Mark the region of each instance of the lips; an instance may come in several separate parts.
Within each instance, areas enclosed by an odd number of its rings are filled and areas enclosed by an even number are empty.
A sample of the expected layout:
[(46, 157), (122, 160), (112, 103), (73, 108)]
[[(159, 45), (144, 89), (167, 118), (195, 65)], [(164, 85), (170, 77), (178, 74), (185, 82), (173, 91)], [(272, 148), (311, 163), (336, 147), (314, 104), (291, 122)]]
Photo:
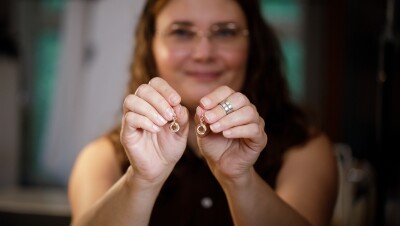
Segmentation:
[(218, 79), (221, 75), (221, 73), (220, 72), (212, 71), (190, 71), (185, 73), (187, 74), (187, 75), (199, 81), (212, 81)]

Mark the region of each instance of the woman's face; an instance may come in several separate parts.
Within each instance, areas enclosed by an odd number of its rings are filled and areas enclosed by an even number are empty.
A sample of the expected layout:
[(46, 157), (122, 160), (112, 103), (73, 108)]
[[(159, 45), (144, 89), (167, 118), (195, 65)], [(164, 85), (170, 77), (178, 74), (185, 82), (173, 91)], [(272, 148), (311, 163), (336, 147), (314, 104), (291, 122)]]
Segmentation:
[(156, 34), (153, 41), (153, 48), (156, 64), (161, 77), (165, 79), (181, 96), (184, 105), (193, 111), (199, 104), (199, 100), (216, 88), (224, 84), (235, 90), (240, 90), (244, 81), (248, 54), (248, 41), (245, 16), (240, 7), (234, 0), (171, 0), (161, 11), (156, 19)]

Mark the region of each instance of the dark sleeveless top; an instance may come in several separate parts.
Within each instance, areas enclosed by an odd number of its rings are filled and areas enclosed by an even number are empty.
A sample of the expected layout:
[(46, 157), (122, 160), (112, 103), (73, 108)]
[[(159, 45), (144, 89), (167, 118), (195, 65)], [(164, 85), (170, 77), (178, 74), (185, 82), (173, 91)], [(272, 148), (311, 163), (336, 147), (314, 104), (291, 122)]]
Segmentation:
[[(205, 160), (198, 158), (192, 151), (187, 149), (177, 164), (161, 190), (154, 206), (150, 221), (150, 226), (168, 225), (179, 226), (187, 225), (194, 226), (233, 225), (233, 221), (231, 216), (226, 197), (221, 187), (211, 172)], [(266, 168), (258, 167), (258, 165), (266, 165), (265, 161), (264, 164), (256, 164), (255, 168), (258, 173), (262, 177), (274, 188), (275, 173), (271, 171), (270, 167)], [(265, 149), (260, 156), (258, 162), (265, 160)]]
[[(206, 161), (196, 156), (193, 151), (187, 148), (181, 158), (177, 163), (162, 188), (156, 200), (150, 219), (149, 226), (159, 225), (188, 226), (205, 225), (209, 226), (216, 225), (222, 225), (226, 226), (233, 225), (233, 222), (224, 192), (207, 165)], [(271, 130), (268, 136), (268, 145), (261, 153), (254, 165), (255, 170), (274, 190), (277, 174), (281, 168), (283, 155), (290, 147), (303, 144), (310, 136), (304, 128), (301, 123), (289, 123), (285, 126), (279, 123), (279, 120), (274, 120), (276, 126), (270, 125)], [(110, 133), (109, 137), (116, 148), (116, 156), (121, 165), (122, 172), (126, 171), (130, 164), (119, 139), (119, 129), (114, 133)]]

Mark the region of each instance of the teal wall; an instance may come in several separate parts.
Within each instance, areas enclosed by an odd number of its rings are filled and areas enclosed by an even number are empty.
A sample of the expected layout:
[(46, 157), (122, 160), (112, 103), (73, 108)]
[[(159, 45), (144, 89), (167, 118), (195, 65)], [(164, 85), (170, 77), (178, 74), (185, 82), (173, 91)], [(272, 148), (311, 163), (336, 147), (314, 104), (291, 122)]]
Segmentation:
[(285, 68), (288, 81), (293, 100), (298, 102), (302, 101), (304, 94), (304, 48), (301, 35), (302, 29), (302, 24), (303, 15), (299, 1), (293, 0), (262, 0), (262, 8), (263, 14), (266, 19), (275, 29), (281, 42), (281, 46), (283, 51), (285, 63)]
[(29, 35), (31, 39), (29, 44), (32, 58), (31, 64), (32, 71), (27, 72), (27, 76), (31, 76), (31, 84), (28, 84), (29, 96), (29, 106), (27, 110), (26, 129), (24, 140), (26, 145), (24, 150), (22, 150), (24, 165), (22, 175), (22, 184), (36, 184), (47, 183), (48, 178), (46, 178), (40, 163), (42, 152), (44, 150), (46, 129), (47, 129), (54, 95), (57, 76), (59, 53), (61, 42), (61, 17), (65, 6), (66, 0), (42, 0), (25, 6), (35, 16), (31, 18), (24, 17), (23, 23), (28, 24), (34, 28)]

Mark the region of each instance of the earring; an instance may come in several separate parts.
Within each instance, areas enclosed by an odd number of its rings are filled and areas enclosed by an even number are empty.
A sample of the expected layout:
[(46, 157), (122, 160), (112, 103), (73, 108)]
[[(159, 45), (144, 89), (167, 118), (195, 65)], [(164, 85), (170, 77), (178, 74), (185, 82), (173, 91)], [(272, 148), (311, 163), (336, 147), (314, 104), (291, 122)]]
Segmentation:
[(179, 131), (180, 130), (180, 126), (179, 125), (176, 121), (176, 117), (174, 114), (173, 119), (173, 120), (169, 125), (169, 129), (170, 131), (175, 133)]
[(207, 128), (205, 124), (204, 123), (204, 116), (203, 114), (200, 118), (200, 124), (196, 127), (196, 131), (199, 136), (202, 136), (206, 134), (207, 130)]

